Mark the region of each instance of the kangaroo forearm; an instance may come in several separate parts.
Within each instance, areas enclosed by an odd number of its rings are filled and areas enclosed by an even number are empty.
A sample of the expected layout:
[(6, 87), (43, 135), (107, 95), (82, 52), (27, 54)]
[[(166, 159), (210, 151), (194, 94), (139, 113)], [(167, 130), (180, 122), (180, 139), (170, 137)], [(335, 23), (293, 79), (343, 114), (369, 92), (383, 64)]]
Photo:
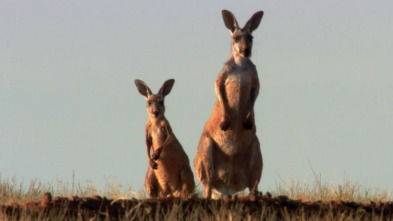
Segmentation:
[(164, 147), (162, 146), (165, 146), (171, 143), (174, 139), (174, 137), (172, 136), (167, 136), (166, 140), (164, 142), (160, 147), (160, 149)]
[(146, 139), (146, 150), (148, 158), (149, 159), (151, 159), (151, 153), (152, 143), (150, 139), (149, 138), (148, 136)]
[(151, 159), (151, 146), (149, 146), (147, 145), (146, 147), (148, 159)]
[(218, 100), (222, 109), (222, 112), (225, 118), (228, 110), (228, 101), (226, 92), (225, 87), (225, 82), (226, 78), (225, 74), (221, 74), (216, 81), (215, 88)]

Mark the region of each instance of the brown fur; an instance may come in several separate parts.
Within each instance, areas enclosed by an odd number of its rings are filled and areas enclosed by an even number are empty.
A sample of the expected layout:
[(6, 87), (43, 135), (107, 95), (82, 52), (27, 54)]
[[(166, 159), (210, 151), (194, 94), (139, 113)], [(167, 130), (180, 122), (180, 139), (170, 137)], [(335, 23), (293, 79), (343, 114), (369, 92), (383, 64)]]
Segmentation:
[[(168, 121), (164, 115), (165, 109), (164, 102), (164, 98), (171, 90), (174, 83), (173, 78), (165, 82), (157, 94), (152, 94), (148, 86), (142, 80), (135, 80), (135, 83), (140, 93), (145, 96), (148, 104), (147, 111), (149, 116), (145, 126), (146, 142), (146, 147), (149, 165), (145, 180), (145, 187), (147, 192), (150, 197), (167, 196), (171, 196), (190, 197), (193, 193), (195, 186), (193, 174), (190, 167), (189, 160), (181, 145), (175, 136)], [(151, 149), (153, 153), (151, 155)]]
[(257, 71), (255, 66), (249, 58), (251, 56), (252, 40), (251, 32), (257, 28), (263, 15), (262, 11), (255, 13), (241, 30), (239, 27), (235, 17), (231, 12), (224, 10), (222, 11), (225, 26), (230, 30), (232, 38), (231, 56), (225, 64), (215, 83), (215, 91), (217, 95), (217, 99), (211, 117), (206, 123), (202, 134), (200, 140), (197, 153), (194, 160), (194, 167), (197, 178), (202, 183), (205, 195), (207, 198), (233, 194), (243, 190), (248, 187), (251, 193), (256, 193), (261, 176), (263, 163), (258, 139), (256, 135), (256, 130), (254, 118), (254, 104), (259, 92), (259, 81)]

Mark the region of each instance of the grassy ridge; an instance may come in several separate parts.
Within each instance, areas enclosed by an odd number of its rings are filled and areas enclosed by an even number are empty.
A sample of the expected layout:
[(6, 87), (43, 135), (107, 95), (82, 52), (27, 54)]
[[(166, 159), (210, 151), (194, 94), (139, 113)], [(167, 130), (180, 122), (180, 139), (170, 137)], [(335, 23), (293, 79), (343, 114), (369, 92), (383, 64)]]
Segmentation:
[(303, 201), (319, 201), (317, 200), (326, 201), (336, 200), (349, 201), (353, 201), (361, 203), (366, 203), (372, 201), (377, 202), (381, 201), (384, 202), (393, 200), (393, 192), (389, 192), (386, 188), (384, 189), (373, 189), (356, 182), (351, 181), (347, 179), (344, 180), (343, 184), (327, 183), (323, 183), (321, 177), (319, 176), (315, 178), (313, 185), (306, 183), (301, 183), (298, 181), (293, 181), (293, 180), (288, 183), (280, 184), (277, 185), (276, 190), (272, 191), (273, 195), (283, 195), (287, 196), (292, 199), (299, 199)]
[(41, 182), (36, 179), (32, 180), (27, 184), (22, 181), (19, 181), (16, 177), (8, 178), (2, 178), (0, 174), (0, 204), (6, 205), (14, 203), (23, 204), (28, 202), (41, 200), (42, 195), (48, 192), (55, 196), (70, 197), (77, 195), (78, 196), (85, 197), (98, 195), (107, 197), (113, 199), (124, 199), (133, 197), (134, 198), (142, 199), (148, 197), (143, 190), (135, 191), (130, 187), (117, 184), (115, 185), (111, 184), (107, 184), (104, 190), (98, 190), (91, 182), (87, 182), (84, 186), (72, 179), (72, 183), (67, 183), (62, 180), (58, 179), (56, 184), (44, 183)]
[[(356, 220), (360, 219), (373, 220), (378, 220), (391, 217), (391, 213), (382, 212), (392, 207), (393, 212), (392, 195), (385, 190), (372, 190), (357, 183), (346, 180), (343, 185), (328, 184), (322, 183), (321, 178), (316, 176), (313, 186), (292, 181), (288, 184), (278, 185), (276, 190), (272, 191), (273, 197), (261, 196), (253, 199), (241, 196), (223, 200), (208, 200), (201, 198), (196, 198), (185, 201), (178, 199), (148, 199), (143, 191), (135, 192), (130, 188), (119, 185), (107, 185), (104, 191), (99, 191), (90, 183), (84, 186), (74, 183), (68, 184), (58, 180), (56, 187), (49, 184), (43, 184), (36, 180), (32, 180), (26, 185), (14, 178), (0, 179), (0, 204), (5, 205), (18, 204), (20, 205), (35, 201), (39, 205), (41, 198), (46, 192), (51, 192), (55, 196), (62, 196), (62, 198), (54, 198), (51, 208), (56, 208), (56, 210), (40, 210), (34, 213), (22, 212), (21, 214), (8, 216), (5, 220), (16, 220), (20, 219), (31, 220), (52, 220), (57, 219), (69, 220), (68, 214), (79, 214), (71, 219), (88, 220), (111, 220), (108, 209), (100, 211), (104, 207), (98, 206), (94, 216), (91, 212), (79, 210), (84, 207), (86, 202), (94, 202), (98, 205), (106, 204), (106, 208), (111, 208), (117, 215), (121, 208), (121, 219), (117, 216), (115, 220), (216, 220), (252, 220), (269, 219), (274, 220), (278, 218), (288, 220)], [(65, 207), (73, 205), (73, 212)], [(106, 196), (104, 198), (91, 197), (96, 195)], [(369, 210), (375, 206), (376, 210)], [(65, 197), (67, 203), (63, 202)]]

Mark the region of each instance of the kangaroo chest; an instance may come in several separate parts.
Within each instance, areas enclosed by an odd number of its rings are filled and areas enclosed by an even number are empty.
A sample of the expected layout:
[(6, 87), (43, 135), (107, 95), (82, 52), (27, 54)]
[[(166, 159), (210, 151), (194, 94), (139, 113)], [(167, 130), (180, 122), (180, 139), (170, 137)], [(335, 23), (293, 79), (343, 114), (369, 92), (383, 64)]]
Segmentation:
[(233, 109), (235, 110), (239, 110), (244, 106), (247, 101), (249, 101), (251, 89), (251, 83), (252, 85), (251, 79), (252, 79), (251, 75), (252, 74), (239, 69), (237, 70), (232, 71), (234, 72), (229, 73), (225, 82), (225, 90), (228, 102), (228, 106)]
[(149, 132), (152, 139), (153, 149), (157, 148), (163, 144), (166, 139), (167, 135), (167, 133), (164, 128), (160, 127), (154, 127), (150, 128)]

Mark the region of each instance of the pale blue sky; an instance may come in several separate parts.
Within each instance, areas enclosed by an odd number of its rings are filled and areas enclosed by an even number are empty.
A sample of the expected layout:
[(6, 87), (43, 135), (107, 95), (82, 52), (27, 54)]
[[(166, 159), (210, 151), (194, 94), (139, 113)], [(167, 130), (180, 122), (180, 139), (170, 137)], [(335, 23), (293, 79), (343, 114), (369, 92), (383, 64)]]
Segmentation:
[(253, 61), (259, 72), (261, 88), (255, 107), (257, 130), (264, 160), (264, 168), (260, 187), (260, 191), (273, 191), (277, 183), (288, 182), (292, 179), (312, 184), (314, 179), (308, 158), (317, 173), (321, 175), (324, 182), (342, 183), (345, 178), (372, 188), (386, 188), (393, 191), (393, 113), (393, 18), (391, 14), (393, 2), (380, 0), (372, 1), (347, 0), (293, 1), (230, 1), (224, 2), (199, 1), (1, 1), (0, 6), (0, 118), (0, 174), (2, 178), (15, 176), (26, 182), (35, 178), (42, 182), (56, 182), (57, 178), (71, 183), (73, 170), (80, 184), (90, 181), (100, 189), (108, 182), (132, 186), (135, 190), (142, 189), (147, 165), (144, 140), (144, 127), (147, 117), (144, 98), (137, 92), (133, 81), (137, 78), (145, 80), (155, 93), (166, 79), (176, 78), (174, 88), (166, 99), (166, 115), (192, 163), (204, 124), (210, 115), (215, 100), (214, 81), (230, 52), (230, 36), (222, 21), (221, 10), (228, 9), (235, 14), (240, 25), (244, 24), (255, 11), (263, 10), (265, 14), (259, 27), (254, 33)]

